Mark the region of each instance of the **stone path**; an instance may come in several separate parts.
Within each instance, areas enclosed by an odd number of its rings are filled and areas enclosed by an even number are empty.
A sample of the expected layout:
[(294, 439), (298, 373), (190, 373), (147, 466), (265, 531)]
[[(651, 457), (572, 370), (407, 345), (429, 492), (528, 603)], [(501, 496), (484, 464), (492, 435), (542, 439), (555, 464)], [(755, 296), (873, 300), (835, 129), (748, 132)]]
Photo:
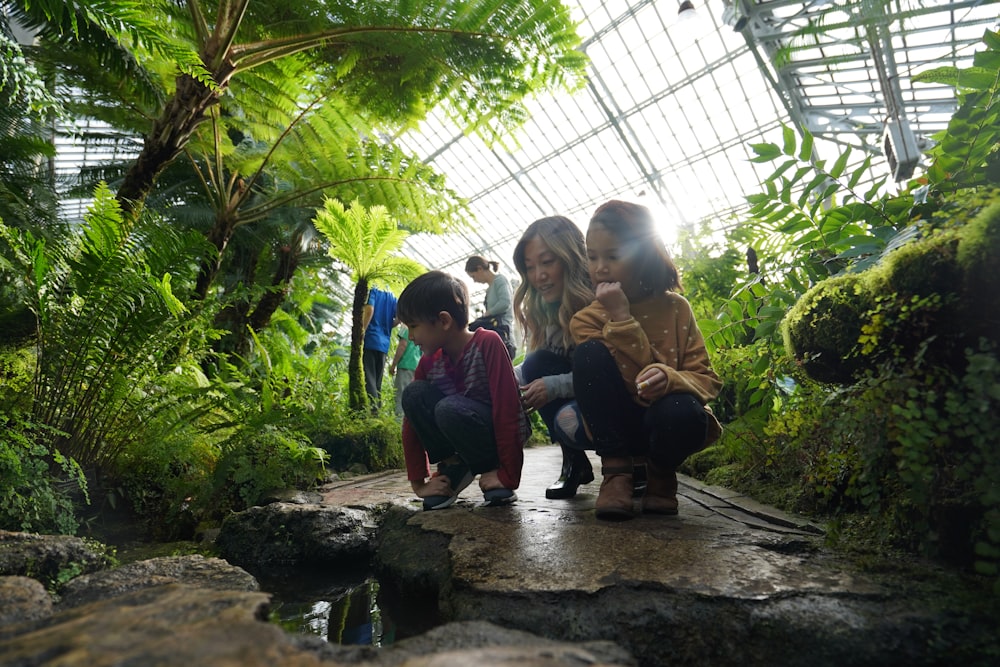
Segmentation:
[(996, 621), (969, 607), (957, 591), (970, 589), (969, 582), (934, 567), (913, 571), (894, 564), (876, 573), (861, 571), (854, 562), (824, 548), (822, 527), (726, 490), (680, 477), (678, 517), (642, 516), (623, 522), (597, 521), (593, 509), (599, 482), (584, 485), (574, 500), (546, 500), (543, 489), (557, 477), (562, 457), (556, 445), (527, 449), (518, 503), (507, 507), (486, 507), (475, 481), (447, 510), (423, 512), (401, 471), (330, 483), (321, 490), (322, 505), (369, 507), (387, 503), (415, 510), (397, 513), (377, 549), (377, 569), (401, 586), (403, 599), (436, 599), (440, 621), (481, 620), (563, 641), (608, 640), (624, 646), (643, 666), (735, 665), (939, 665), (960, 657), (962, 664), (988, 664), (997, 650)]
[[(804, 557), (814, 552), (823, 529), (805, 519), (794, 517), (723, 488), (706, 486), (691, 478), (680, 476), (678, 517), (642, 516), (627, 522), (599, 522), (592, 513), (599, 481), (581, 487), (575, 499), (547, 500), (543, 492), (558, 474), (562, 454), (555, 445), (527, 449), (518, 502), (509, 507), (484, 507), (476, 481), (463, 491), (455, 505), (447, 510), (423, 513), (402, 472), (391, 472), (335, 482), (321, 489), (324, 504), (343, 506), (366, 506), (383, 501), (408, 506), (418, 511), (413, 521), (428, 530), (450, 534), (483, 533), (471, 546), (452, 544), (453, 572), (466, 572), (480, 586), (492, 589), (549, 590), (599, 590), (603, 582), (623, 576), (699, 592), (749, 598), (792, 590), (871, 591), (871, 587), (845, 575), (832, 573), (827, 563), (807, 568)], [(490, 554), (504, 551), (505, 558), (479, 558), (477, 554)], [(600, 460), (591, 452), (596, 471)]]

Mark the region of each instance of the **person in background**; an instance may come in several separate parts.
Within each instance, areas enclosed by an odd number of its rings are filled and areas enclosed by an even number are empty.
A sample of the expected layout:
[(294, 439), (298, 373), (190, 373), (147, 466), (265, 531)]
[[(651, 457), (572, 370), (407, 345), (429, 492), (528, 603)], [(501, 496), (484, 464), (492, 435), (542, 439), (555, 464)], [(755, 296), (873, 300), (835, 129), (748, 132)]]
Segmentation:
[(389, 291), (374, 287), (370, 288), (367, 302), (363, 309), (362, 318), (364, 333), (362, 361), (365, 378), (365, 386), (366, 392), (372, 402), (372, 410), (376, 413), (380, 404), (381, 390), (386, 360), (390, 344), (390, 335), (392, 328), (399, 322), (396, 318), (397, 298)]
[(414, 372), (418, 364), (421, 354), (420, 347), (410, 341), (407, 327), (403, 324), (397, 332), (397, 345), (394, 357), (387, 372), (394, 378), (395, 412), (398, 418), (403, 416), (402, 403), (402, 392), (414, 378)]
[(709, 360), (703, 338), (689, 303), (678, 293), (682, 288), (679, 273), (657, 231), (648, 208), (623, 201), (610, 201), (597, 208), (590, 221), (586, 237), (588, 264), (597, 299), (574, 315), (569, 325), (577, 346), (573, 356), (573, 384), (578, 404), (601, 459), (603, 479), (595, 507), (599, 519), (627, 519), (633, 517), (633, 456), (647, 457), (647, 483), (641, 504), (643, 513), (674, 514), (678, 512), (676, 467), (689, 455), (706, 447), (721, 435), (721, 426), (706, 403), (717, 396), (722, 385)]
[(469, 327), (473, 329), (480, 327), (491, 329), (498, 333), (506, 346), (511, 360), (516, 357), (516, 348), (512, 343), (513, 309), (511, 284), (507, 277), (497, 273), (500, 263), (487, 260), (481, 256), (475, 255), (468, 258), (464, 270), (474, 282), (488, 285), (485, 297), (485, 310)]
[[(516, 501), (523, 463), (523, 448), (531, 432), (511, 364), (502, 340), (495, 332), (481, 328), (472, 333), (468, 329), (468, 290), (463, 282), (441, 271), (430, 271), (413, 280), (403, 291), (398, 302), (399, 319), (408, 327), (411, 342), (417, 344), (423, 352), (412, 381), (402, 392), (403, 417), (402, 436), (407, 476), (416, 495), (423, 499), (424, 510), (442, 509), (451, 505), (476, 474), (487, 505), (504, 505)], [(430, 475), (430, 463), (437, 463), (437, 474)]]
[(584, 237), (579, 228), (565, 216), (551, 216), (534, 221), (523, 233), (514, 250), (513, 262), (522, 279), (514, 297), (514, 313), (525, 334), (527, 353), (522, 363), (515, 367), (525, 408), (538, 411), (552, 438), (562, 448), (562, 464), (559, 479), (545, 490), (548, 499), (574, 498), (579, 486), (594, 481), (593, 470), (584, 448), (591, 445), (585, 434), (578, 408), (573, 398), (572, 353), (575, 346), (569, 330), (570, 319), (579, 310), (590, 304), (594, 297), (588, 269)]

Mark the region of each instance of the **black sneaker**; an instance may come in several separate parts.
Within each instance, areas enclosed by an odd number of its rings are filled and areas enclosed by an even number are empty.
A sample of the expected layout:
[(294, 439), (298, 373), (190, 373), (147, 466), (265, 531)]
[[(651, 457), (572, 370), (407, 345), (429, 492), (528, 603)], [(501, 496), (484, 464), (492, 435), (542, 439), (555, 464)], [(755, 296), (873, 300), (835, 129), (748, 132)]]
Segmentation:
[(452, 505), (460, 493), (473, 481), (474, 476), (469, 468), (463, 463), (438, 463), (438, 473), (448, 477), (452, 492), (451, 495), (430, 496), (423, 499), (423, 510), (433, 510), (444, 509)]
[(484, 492), (484, 500), (486, 506), (497, 506), (508, 505), (518, 500), (515, 492), (509, 489), (503, 488), (498, 488)]

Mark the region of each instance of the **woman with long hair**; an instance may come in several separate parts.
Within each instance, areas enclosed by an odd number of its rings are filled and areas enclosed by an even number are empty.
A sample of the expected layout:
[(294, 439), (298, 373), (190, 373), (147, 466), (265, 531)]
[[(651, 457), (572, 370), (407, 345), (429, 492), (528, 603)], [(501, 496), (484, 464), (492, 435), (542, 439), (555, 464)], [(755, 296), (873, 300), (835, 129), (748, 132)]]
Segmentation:
[(513, 259), (521, 280), (514, 297), (514, 312), (524, 332), (528, 352), (521, 364), (515, 368), (526, 409), (538, 411), (552, 438), (562, 448), (563, 462), (559, 479), (546, 490), (546, 498), (561, 499), (575, 497), (578, 486), (594, 480), (592, 468), (584, 450), (588, 443), (574, 398), (572, 371), (573, 340), (569, 328), (570, 319), (579, 310), (590, 304), (594, 297), (588, 272), (584, 237), (579, 228), (566, 217), (552, 216), (536, 220), (526, 229), (515, 248)]

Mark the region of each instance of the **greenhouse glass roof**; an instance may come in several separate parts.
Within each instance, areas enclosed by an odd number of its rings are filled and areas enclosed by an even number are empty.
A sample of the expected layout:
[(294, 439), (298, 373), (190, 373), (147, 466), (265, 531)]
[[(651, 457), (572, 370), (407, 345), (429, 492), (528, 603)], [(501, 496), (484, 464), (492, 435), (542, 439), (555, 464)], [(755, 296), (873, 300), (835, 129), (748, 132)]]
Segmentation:
[[(679, 19), (679, 3), (671, 0), (569, 0), (590, 60), (587, 85), (574, 94), (552, 95), (532, 102), (530, 122), (518, 133), (516, 148), (490, 147), (439, 118), (429, 119), (418, 134), (403, 138), (406, 145), (448, 176), (451, 186), (470, 201), (474, 231), (456, 234), (443, 243), (440, 237), (411, 236), (407, 253), (431, 268), (446, 270), (464, 278), (464, 260), (472, 253), (500, 261), (504, 273), (516, 276), (510, 255), (523, 229), (537, 217), (564, 214), (584, 228), (595, 206), (613, 197), (639, 201), (654, 210), (669, 245), (679, 229), (705, 222), (718, 231), (735, 224), (746, 194), (758, 192), (761, 179), (774, 167), (750, 164), (752, 142), (781, 141), (781, 123), (806, 128), (816, 136), (817, 158), (839, 154), (845, 144), (882, 156), (887, 125), (891, 126), (896, 170), (919, 169), (919, 153), (933, 133), (944, 128), (955, 108), (955, 92), (951, 87), (910, 82), (914, 74), (943, 65), (969, 65), (986, 29), (997, 30), (997, 2), (985, 1), (708, 0), (694, 2), (695, 18)], [(892, 175), (894, 165), (881, 157), (876, 162)]]

